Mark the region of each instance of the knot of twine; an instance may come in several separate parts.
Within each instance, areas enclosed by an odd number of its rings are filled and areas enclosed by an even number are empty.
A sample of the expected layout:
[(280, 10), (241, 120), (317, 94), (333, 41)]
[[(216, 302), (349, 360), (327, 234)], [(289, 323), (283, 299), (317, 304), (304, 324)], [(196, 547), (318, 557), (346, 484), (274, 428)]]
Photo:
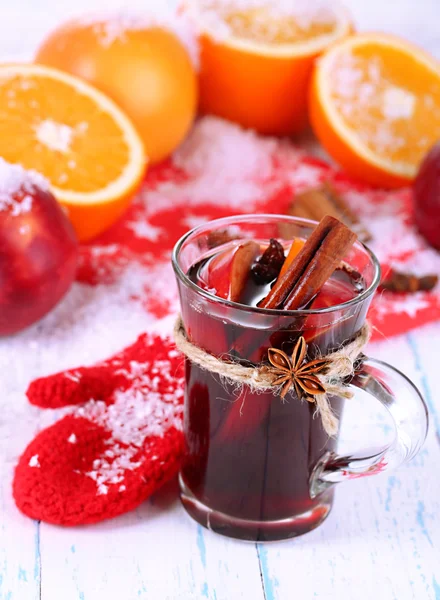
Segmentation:
[[(335, 395), (345, 398), (352, 398), (353, 394), (343, 382), (348, 377), (353, 375), (355, 368), (355, 364), (362, 354), (363, 349), (368, 342), (371, 334), (370, 327), (367, 321), (359, 332), (354, 340), (336, 351), (322, 357), (328, 363), (325, 373), (317, 375), (326, 392), (317, 394), (310, 400), (316, 403), (316, 412), (321, 418), (324, 429), (329, 436), (335, 436), (338, 431), (338, 420), (332, 409), (327, 395)], [(241, 386), (246, 385), (250, 387), (252, 391), (273, 391), (275, 395), (280, 393), (280, 386), (274, 386), (274, 375), (267, 370), (267, 364), (256, 366), (244, 366), (232, 360), (223, 360), (212, 355), (188, 340), (180, 314), (174, 328), (174, 339), (177, 347), (189, 360), (208, 372), (215, 373), (226, 380)]]

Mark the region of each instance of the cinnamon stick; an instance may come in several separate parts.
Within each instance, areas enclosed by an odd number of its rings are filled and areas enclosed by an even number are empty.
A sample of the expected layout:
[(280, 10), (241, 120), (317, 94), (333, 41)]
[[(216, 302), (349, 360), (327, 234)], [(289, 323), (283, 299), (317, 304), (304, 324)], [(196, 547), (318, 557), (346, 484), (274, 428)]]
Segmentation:
[(312, 233), (297, 256), (284, 274), (278, 278), (268, 295), (259, 304), (260, 308), (293, 310), (305, 306), (319, 291), (335, 270), (340, 264), (343, 257), (356, 240), (356, 235), (342, 223), (335, 218), (327, 215), (321, 221)]
[(340, 220), (356, 233), (361, 241), (366, 242), (372, 239), (371, 234), (361, 222), (345, 201), (327, 181), (320, 187), (304, 191), (296, 196), (288, 209), (288, 215), (319, 221), (326, 215), (330, 215)]

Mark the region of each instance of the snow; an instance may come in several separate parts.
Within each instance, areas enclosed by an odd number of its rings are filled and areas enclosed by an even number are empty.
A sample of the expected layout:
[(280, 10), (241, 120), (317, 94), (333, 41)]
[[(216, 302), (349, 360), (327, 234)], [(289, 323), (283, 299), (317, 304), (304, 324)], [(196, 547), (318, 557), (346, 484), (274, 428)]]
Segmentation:
[[(240, 25), (245, 24), (247, 37), (261, 38), (262, 33), (268, 42), (275, 40), (288, 22), (295, 22), (295, 27), (306, 30), (315, 24), (330, 23), (334, 21), (336, 8), (339, 7), (339, 2), (328, 0), (190, 0), (189, 5), (189, 12), (196, 21), (203, 24), (204, 28), (217, 40), (227, 39), (233, 35), (236, 29), (241, 30)], [(241, 18), (248, 13), (253, 14), (253, 22), (251, 26), (246, 18)]]
[(395, 86), (391, 86), (383, 92), (382, 111), (384, 118), (388, 120), (405, 119), (411, 118), (414, 113), (416, 102), (416, 97), (411, 93), (404, 89)]
[(152, 364), (132, 361), (129, 370), (122, 373), (133, 382), (133, 386), (123, 391), (117, 391), (114, 403), (109, 406), (104, 401), (90, 401), (85, 406), (72, 410), (73, 414), (86, 418), (101, 426), (111, 433), (111, 437), (105, 441), (108, 448), (102, 457), (94, 461), (93, 470), (85, 473), (97, 483), (98, 494), (106, 494), (109, 485), (123, 482), (126, 470), (134, 470), (140, 467), (142, 463), (134, 458), (139, 454), (149, 436), (162, 436), (169, 428), (174, 427), (180, 430), (182, 426), (182, 407), (183, 385), (175, 389), (174, 375), (171, 371), (171, 363), (167, 361), (155, 361), (156, 368), (160, 368), (161, 378), (169, 381), (169, 392), (159, 393), (158, 387), (159, 377), (152, 376)]
[(137, 31), (152, 28), (163, 28), (176, 35), (186, 49), (195, 67), (198, 68), (199, 62), (198, 46), (195, 34), (190, 22), (187, 18), (162, 2), (157, 2), (149, 4), (148, 9), (136, 10), (126, 8), (118, 10), (104, 10), (84, 15), (75, 19), (75, 21), (85, 26), (92, 26), (101, 44), (105, 47), (109, 47), (117, 41), (124, 41), (127, 31), (133, 30)]
[(33, 201), (32, 196), (37, 189), (47, 190), (49, 186), (47, 181), (39, 174), (31, 170), (26, 170), (19, 165), (11, 164), (0, 158), (0, 212), (7, 211), (13, 216), (18, 216), (22, 214), (27, 213), (31, 210)]
[(64, 153), (69, 152), (74, 132), (73, 128), (64, 124), (55, 122), (53, 119), (48, 118), (40, 122), (35, 129), (36, 137), (38, 141), (51, 150), (58, 151)]
[(31, 457), (29, 461), (29, 466), (34, 468), (38, 468), (40, 467), (39, 458), (38, 454), (36, 454)]

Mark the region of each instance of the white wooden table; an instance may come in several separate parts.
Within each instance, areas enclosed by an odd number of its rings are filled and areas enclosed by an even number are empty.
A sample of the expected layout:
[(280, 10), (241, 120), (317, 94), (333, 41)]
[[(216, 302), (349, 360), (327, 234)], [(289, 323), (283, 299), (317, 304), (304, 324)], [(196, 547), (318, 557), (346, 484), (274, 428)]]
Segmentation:
[[(324, 524), (312, 533), (289, 542), (266, 545), (242, 543), (221, 537), (199, 527), (188, 518), (176, 499), (176, 487), (170, 486), (159, 495), (132, 513), (96, 526), (68, 529), (58, 528), (26, 519), (16, 510), (11, 497), (11, 474), (17, 456), (35, 432), (38, 415), (27, 406), (23, 393), (29, 381), (38, 371), (37, 357), (34, 372), (23, 371), (18, 354), (9, 357), (14, 363), (14, 374), (9, 373), (6, 389), (0, 367), (0, 600), (178, 600), (239, 600), (310, 600), (314, 598), (346, 600), (440, 600), (440, 397), (438, 389), (440, 322), (404, 336), (372, 345), (368, 352), (390, 362), (405, 372), (418, 384), (425, 395), (430, 410), (431, 426), (425, 447), (416, 459), (393, 474), (358, 480), (338, 487), (333, 512)], [(124, 5), (120, 2), (89, 0), (61, 1), (51, 0), (0, 0), (0, 58), (28, 58), (43, 33), (57, 21), (82, 7)], [(439, 0), (350, 0), (350, 4), (362, 29), (382, 29), (402, 34), (424, 46), (440, 57)], [(352, 404), (348, 418), (362, 423), (367, 418), (359, 405)], [(16, 344), (0, 339), (3, 351), (16, 352)], [(388, 425), (379, 419), (384, 436)], [(11, 427), (11, 417), (14, 413), (18, 416)]]

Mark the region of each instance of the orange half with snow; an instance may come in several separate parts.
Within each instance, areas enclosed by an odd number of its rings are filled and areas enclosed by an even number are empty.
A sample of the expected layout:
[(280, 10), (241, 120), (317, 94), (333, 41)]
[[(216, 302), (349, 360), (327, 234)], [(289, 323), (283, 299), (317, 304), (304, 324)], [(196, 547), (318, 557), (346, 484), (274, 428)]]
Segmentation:
[(262, 0), (188, 0), (188, 8), (199, 32), (201, 47), (200, 104), (202, 112), (213, 114), (236, 122), (265, 134), (287, 135), (301, 131), (307, 122), (307, 90), (315, 58), (336, 41), (345, 36), (351, 31), (351, 22), (347, 12), (336, 3), (329, 3), (328, 10), (299, 12), (294, 8), (286, 10), (286, 2)]
[(350, 37), (334, 46), (319, 60), (314, 74), (310, 98), (310, 113), (313, 128), (317, 136), (330, 155), (351, 174), (374, 185), (395, 187), (409, 183), (415, 176), (422, 159), (429, 149), (440, 137), (440, 63), (420, 49), (405, 41), (393, 36), (384, 34), (359, 34)]
[(90, 239), (108, 227), (122, 214), (141, 181), (145, 172), (146, 158), (143, 144), (133, 124), (112, 100), (82, 80), (52, 68), (30, 64), (24, 65), (0, 65), (0, 156), (9, 162), (19, 164), (28, 169), (34, 169), (46, 177), (57, 200), (64, 205), (80, 239)]

